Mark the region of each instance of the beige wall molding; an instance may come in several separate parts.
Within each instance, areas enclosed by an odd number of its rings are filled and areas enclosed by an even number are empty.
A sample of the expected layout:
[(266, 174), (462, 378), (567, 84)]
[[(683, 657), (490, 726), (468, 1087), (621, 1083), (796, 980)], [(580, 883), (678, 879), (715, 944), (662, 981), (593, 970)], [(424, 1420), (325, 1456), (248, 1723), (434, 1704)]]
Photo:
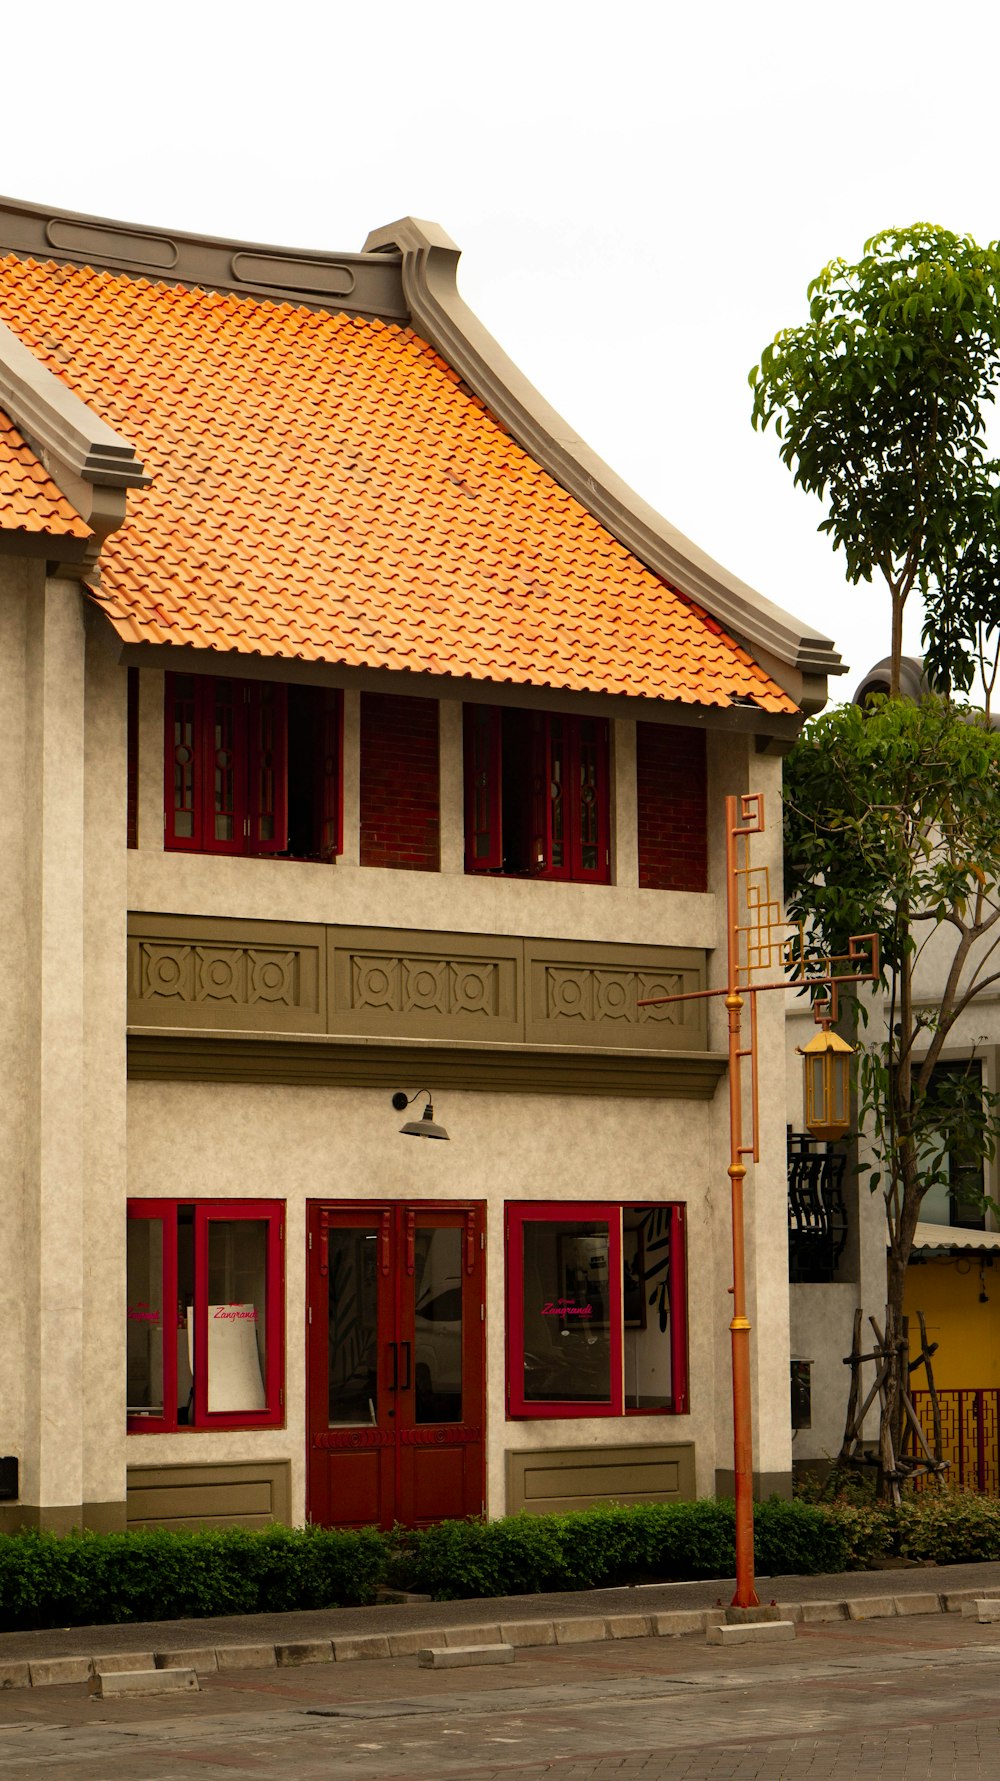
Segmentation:
[(481, 1045), (697, 1053), (707, 1046), (705, 1004), (699, 1001), (655, 1007), (640, 1006), (647, 998), (686, 994), (706, 988), (706, 955), (703, 950), (442, 933), (133, 914), (128, 923), (128, 1018), (131, 1029), (255, 1036), (410, 1041)]
[(127, 1525), (129, 1529), (143, 1527), (188, 1528), (229, 1526), (262, 1527), (275, 1522), (290, 1523), (290, 1461), (283, 1459), (254, 1462), (209, 1464), (183, 1463), (159, 1466), (130, 1466), (127, 1471)]
[(57, 1505), (41, 1506), (24, 1503), (0, 1503), (0, 1534), (9, 1534), (24, 1531), (40, 1531), (61, 1535), (86, 1530), (101, 1533), (122, 1531), (126, 1525), (126, 1506), (124, 1502), (86, 1502), (79, 1505)]
[(693, 1442), (660, 1442), (637, 1445), (599, 1445), (507, 1451), (507, 1513), (564, 1513), (609, 1502), (623, 1505), (690, 1499), (695, 1497), (695, 1446)]
[(128, 1077), (134, 1081), (176, 1081), (397, 1089), (401, 1081), (433, 1075), (435, 1086), (475, 1092), (558, 1094), (696, 1100), (710, 1100), (727, 1065), (723, 1053), (601, 1051), (595, 1048), (536, 1049), (528, 1046), (499, 1049), (463, 1044), (444, 1046), (422, 1044), (235, 1038), (217, 1034), (146, 1033), (128, 1035)]

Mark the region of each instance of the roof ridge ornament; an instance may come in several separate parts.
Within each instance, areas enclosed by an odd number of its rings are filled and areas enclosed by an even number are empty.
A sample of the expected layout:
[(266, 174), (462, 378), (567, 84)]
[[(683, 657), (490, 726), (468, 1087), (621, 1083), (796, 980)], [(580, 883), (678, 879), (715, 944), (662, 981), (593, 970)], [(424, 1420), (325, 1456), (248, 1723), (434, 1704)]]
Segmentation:
[(62, 542), (59, 556), (79, 574), (81, 565), (95, 581), (100, 551), (105, 539), (125, 521), (127, 489), (149, 487), (151, 479), (144, 471), (131, 442), (119, 435), (37, 358), (6, 325), (0, 321), (0, 404), (46, 472), (92, 532), (85, 544)]
[(793, 617), (725, 569), (644, 501), (586, 444), (523, 375), (460, 297), (457, 287), (458, 246), (440, 226), (411, 216), (371, 231), (365, 242), (365, 253), (401, 252), (403, 291), (414, 327), (447, 361), (526, 450), (615, 537), (648, 568), (717, 620), (807, 712), (821, 709), (826, 700), (826, 676), (847, 671), (831, 640), (805, 630)]

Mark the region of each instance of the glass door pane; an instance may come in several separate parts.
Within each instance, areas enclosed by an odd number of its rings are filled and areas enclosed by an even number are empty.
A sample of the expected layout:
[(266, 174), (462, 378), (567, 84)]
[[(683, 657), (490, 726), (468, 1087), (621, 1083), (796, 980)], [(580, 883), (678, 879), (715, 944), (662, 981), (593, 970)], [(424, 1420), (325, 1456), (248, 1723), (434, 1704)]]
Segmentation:
[(359, 1226), (334, 1226), (328, 1231), (328, 1388), (327, 1427), (377, 1426), (379, 1411), (378, 1322), (378, 1233)]
[(129, 1416), (162, 1417), (164, 1402), (163, 1334), (166, 1323), (163, 1299), (163, 1226), (161, 1219), (129, 1219), (127, 1226), (127, 1322), (126, 1345), (127, 1367), (127, 1412)]
[(463, 1286), (461, 1229), (455, 1225), (420, 1229), (415, 1232), (414, 1255), (413, 1415), (415, 1423), (457, 1423), (462, 1421)]

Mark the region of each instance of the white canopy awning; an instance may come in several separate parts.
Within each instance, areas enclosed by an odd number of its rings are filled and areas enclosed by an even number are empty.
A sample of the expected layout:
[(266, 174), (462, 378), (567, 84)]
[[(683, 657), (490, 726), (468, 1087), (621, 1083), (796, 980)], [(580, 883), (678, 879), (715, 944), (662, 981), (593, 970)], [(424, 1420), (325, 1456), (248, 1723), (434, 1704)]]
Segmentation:
[(914, 1249), (925, 1250), (929, 1249), (987, 1251), (1000, 1251), (1000, 1232), (977, 1230), (922, 1222), (917, 1224), (914, 1241)]

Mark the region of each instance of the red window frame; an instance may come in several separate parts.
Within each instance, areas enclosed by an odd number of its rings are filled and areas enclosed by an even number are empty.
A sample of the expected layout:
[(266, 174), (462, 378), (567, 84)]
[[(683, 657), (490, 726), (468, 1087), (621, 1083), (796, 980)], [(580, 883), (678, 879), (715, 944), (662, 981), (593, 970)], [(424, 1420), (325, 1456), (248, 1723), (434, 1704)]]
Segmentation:
[[(507, 713), (500, 707), (471, 705), (464, 708), (464, 740), (466, 871), (585, 883), (610, 883), (610, 725), (606, 719), (558, 713)], [(531, 726), (527, 742), (527, 778), (518, 807), (521, 823), (528, 828), (523, 867), (504, 869), (504, 806), (514, 788), (504, 782), (504, 718)], [(593, 864), (585, 864), (585, 855), (592, 852)]]
[[(289, 854), (289, 789), (290, 687), (282, 683), (170, 672), (165, 676), (164, 847), (169, 850), (260, 856)], [(322, 689), (322, 708), (308, 718), (311, 749), (315, 749), (314, 830), (320, 841), (316, 850), (303, 857), (331, 860), (343, 851), (341, 776), (343, 704), (337, 689)], [(219, 819), (231, 819), (232, 834), (220, 837), (216, 832)]]
[[(163, 1339), (163, 1416), (136, 1414), (127, 1417), (128, 1432), (170, 1432), (212, 1428), (281, 1426), (284, 1422), (284, 1334), (285, 1330), (284, 1203), (276, 1200), (258, 1201), (197, 1200), (181, 1199), (129, 1199), (127, 1207), (128, 1220), (161, 1221), (163, 1229), (162, 1256), (162, 1302), (164, 1333), (171, 1320), (169, 1312), (178, 1305), (178, 1211), (183, 1205), (193, 1208), (194, 1280), (193, 1288), (194, 1352), (192, 1411), (189, 1420), (182, 1424), (177, 1417), (177, 1342)], [(265, 1272), (265, 1408), (258, 1411), (208, 1411), (208, 1232), (212, 1220), (246, 1220), (267, 1224)]]
[[(686, 1205), (676, 1202), (653, 1200), (649, 1205), (665, 1207), (671, 1213), (668, 1275), (672, 1398), (655, 1407), (627, 1407), (624, 1402), (624, 1298), (622, 1268), (622, 1223), (626, 1209), (639, 1209), (647, 1203), (629, 1199), (612, 1202), (508, 1202), (505, 1209), (507, 1392), (508, 1419), (554, 1419), (685, 1414), (689, 1410), (686, 1263)], [(608, 1402), (527, 1399), (524, 1395), (524, 1270), (523, 1229), (528, 1223), (607, 1223), (609, 1236), (609, 1284), (610, 1386)]]

